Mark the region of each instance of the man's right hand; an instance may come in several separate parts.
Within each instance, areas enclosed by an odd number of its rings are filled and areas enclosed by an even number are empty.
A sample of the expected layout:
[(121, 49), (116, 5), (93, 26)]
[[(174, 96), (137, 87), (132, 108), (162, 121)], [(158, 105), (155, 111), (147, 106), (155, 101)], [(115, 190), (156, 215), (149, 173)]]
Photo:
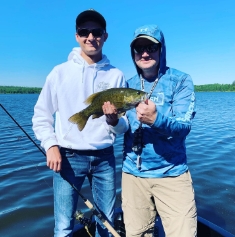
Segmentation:
[(105, 101), (102, 107), (104, 115), (105, 113), (106, 119), (107, 124), (111, 125), (112, 126), (116, 126), (118, 123), (118, 115), (116, 107), (108, 101), (106, 103)]
[(51, 169), (52, 169), (56, 172), (62, 171), (61, 170), (62, 159), (58, 146), (53, 146), (49, 148), (46, 153), (47, 159), (47, 166)]

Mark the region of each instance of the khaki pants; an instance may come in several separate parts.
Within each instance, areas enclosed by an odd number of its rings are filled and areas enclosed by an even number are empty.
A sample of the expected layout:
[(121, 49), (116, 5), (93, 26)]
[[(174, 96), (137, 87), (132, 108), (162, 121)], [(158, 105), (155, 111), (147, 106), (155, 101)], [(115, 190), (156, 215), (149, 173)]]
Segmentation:
[(148, 237), (152, 236), (156, 215), (157, 211), (161, 218), (166, 237), (193, 237), (197, 236), (197, 217), (194, 193), (190, 172), (189, 171), (177, 177), (155, 178), (140, 178), (126, 173), (122, 173), (122, 206), (126, 231), (126, 237)]

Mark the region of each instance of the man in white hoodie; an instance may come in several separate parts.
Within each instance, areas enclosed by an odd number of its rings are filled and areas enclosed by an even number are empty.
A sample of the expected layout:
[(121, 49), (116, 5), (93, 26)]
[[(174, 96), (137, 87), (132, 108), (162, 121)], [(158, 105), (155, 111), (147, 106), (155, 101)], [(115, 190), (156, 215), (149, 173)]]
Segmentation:
[[(106, 115), (96, 119), (89, 118), (85, 127), (82, 131), (79, 131), (76, 124), (70, 123), (68, 119), (74, 114), (86, 107), (84, 103), (85, 99), (92, 94), (109, 88), (120, 87), (125, 87), (126, 83), (123, 73), (112, 65), (104, 54), (102, 54), (102, 48), (104, 43), (108, 37), (106, 30), (106, 22), (103, 16), (94, 10), (90, 9), (79, 14), (76, 19), (76, 40), (81, 47), (74, 48), (68, 57), (68, 61), (54, 67), (47, 78), (34, 109), (33, 124), (33, 129), (36, 136), (41, 142), (41, 146), (45, 149), (47, 158), (47, 166), (54, 171), (53, 179), (54, 193), (54, 210), (55, 220), (54, 237), (72, 236), (74, 224), (74, 214), (76, 210), (78, 198), (78, 194), (69, 183), (73, 183), (80, 192), (80, 190), (86, 177), (88, 177), (92, 190), (95, 206), (105, 217), (112, 225), (116, 193), (115, 164), (115, 159), (113, 149), (113, 145), (116, 134), (125, 132), (128, 128), (128, 123), (125, 117), (121, 117), (118, 121), (114, 115), (113, 119)], [(96, 237), (101, 236), (101, 237), (112, 236), (98, 219)], [(54, 113), (55, 115), (55, 127), (53, 126), (54, 122)]]

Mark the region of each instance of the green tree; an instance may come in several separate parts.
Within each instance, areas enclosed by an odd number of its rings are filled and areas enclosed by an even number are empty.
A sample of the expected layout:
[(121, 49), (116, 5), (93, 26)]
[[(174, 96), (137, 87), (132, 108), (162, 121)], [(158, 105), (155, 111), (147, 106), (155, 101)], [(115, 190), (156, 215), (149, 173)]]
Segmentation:
[(34, 94), (38, 94), (40, 93), (42, 88), (32, 87), (25, 87), (9, 86), (0, 86), (0, 93), (3, 94), (32, 94), (36, 93)]

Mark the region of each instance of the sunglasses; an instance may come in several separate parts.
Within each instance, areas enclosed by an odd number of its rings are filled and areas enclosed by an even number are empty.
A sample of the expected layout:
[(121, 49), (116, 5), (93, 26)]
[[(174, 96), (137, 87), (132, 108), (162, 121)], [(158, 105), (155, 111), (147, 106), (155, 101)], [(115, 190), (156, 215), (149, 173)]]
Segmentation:
[(82, 29), (77, 29), (77, 34), (81, 37), (88, 37), (91, 32), (93, 36), (96, 37), (101, 37), (105, 32), (105, 30), (100, 28), (91, 29), (81, 28)]
[(158, 51), (160, 44), (150, 44), (152, 45), (138, 46), (138, 45), (133, 47), (134, 53), (137, 54), (143, 54), (145, 52), (150, 53), (154, 53)]

